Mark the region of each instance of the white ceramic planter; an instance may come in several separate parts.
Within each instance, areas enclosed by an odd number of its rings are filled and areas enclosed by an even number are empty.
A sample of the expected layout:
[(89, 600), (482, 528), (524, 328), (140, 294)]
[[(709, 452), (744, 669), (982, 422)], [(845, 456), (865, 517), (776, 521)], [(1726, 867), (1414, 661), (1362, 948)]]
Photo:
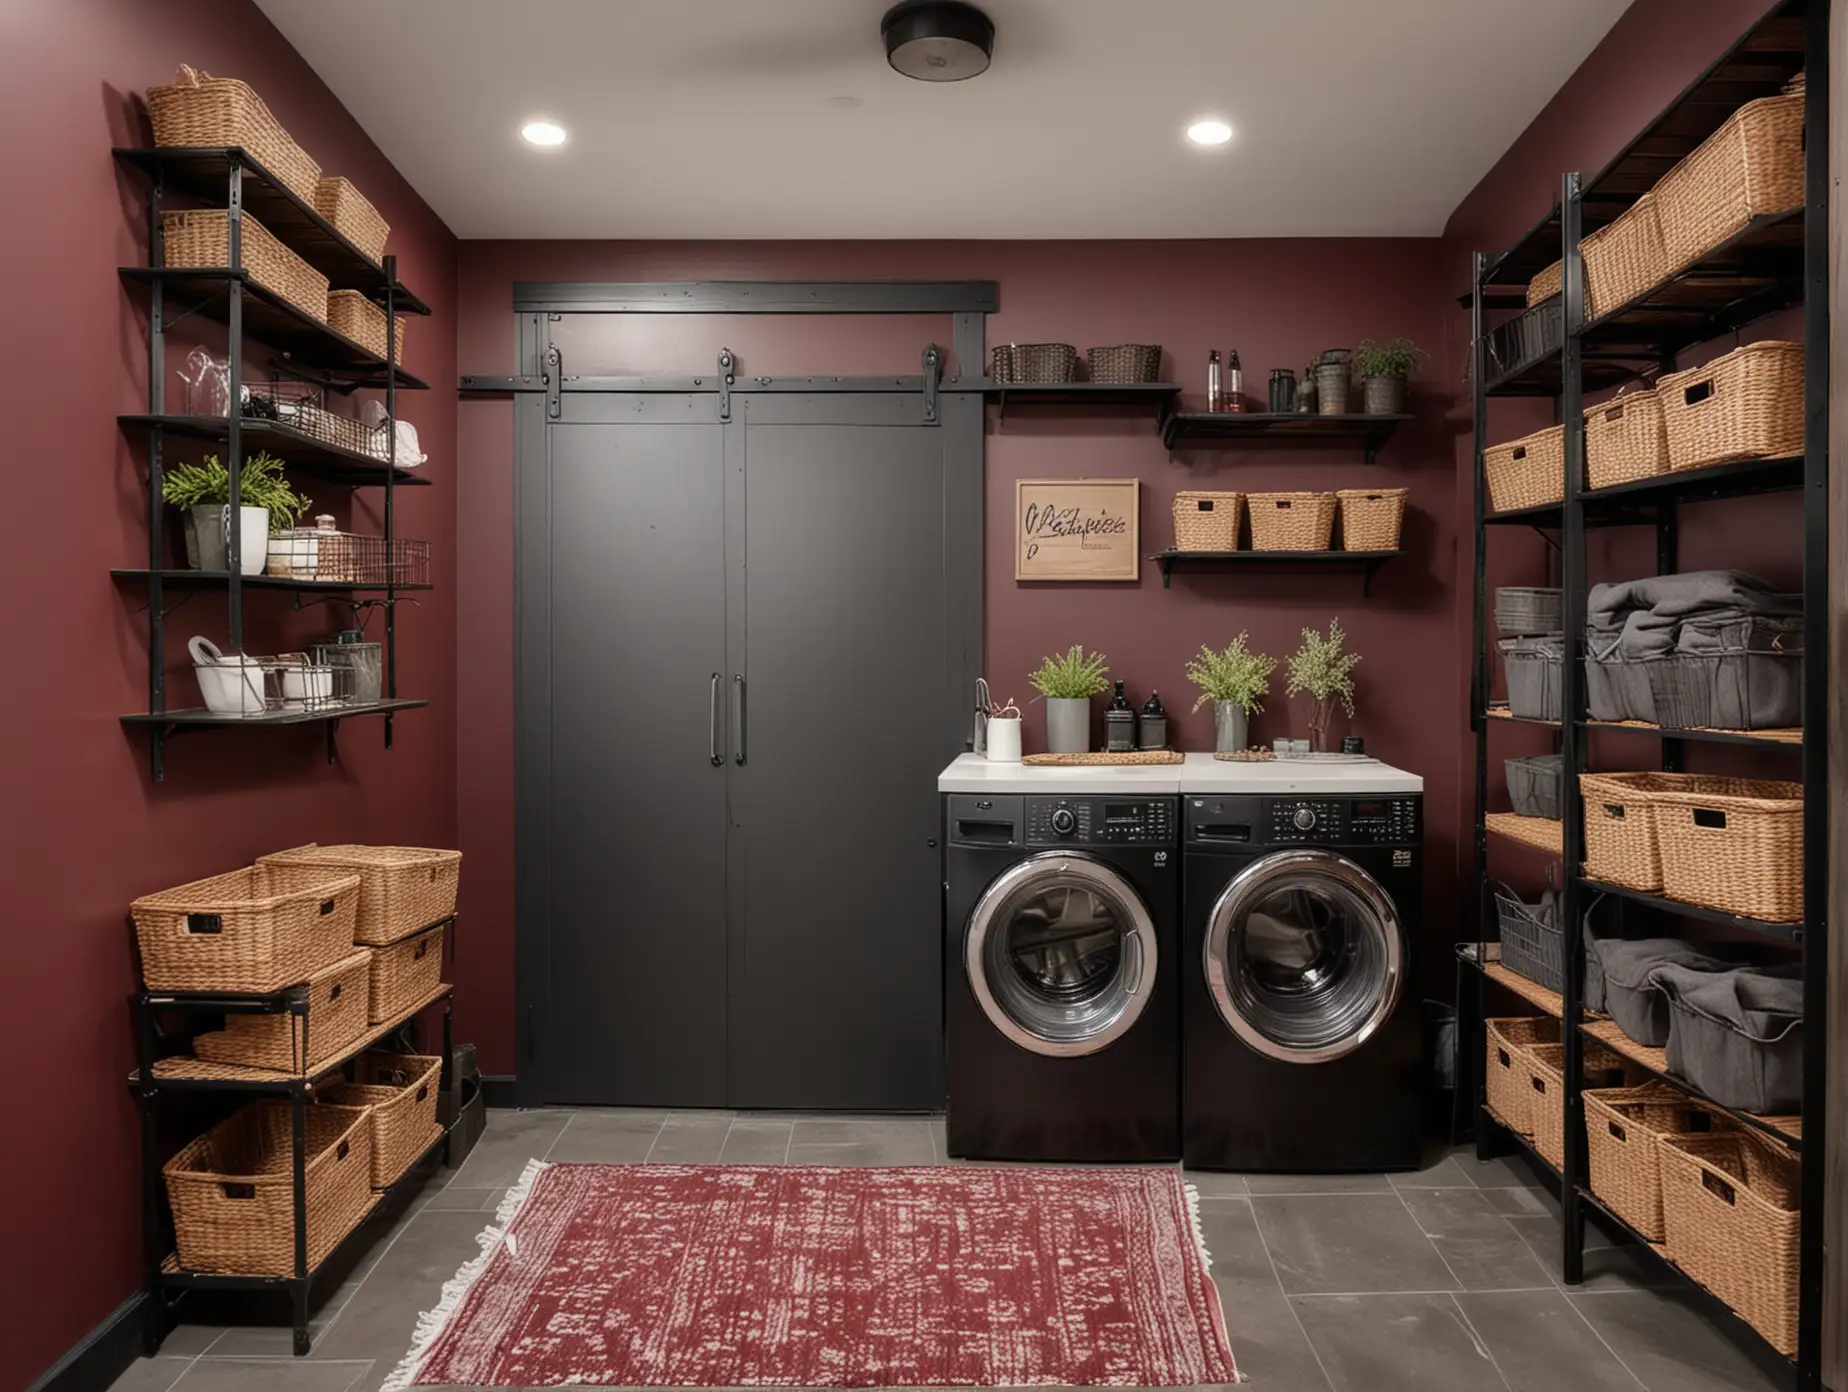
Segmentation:
[[(228, 505), (206, 505), (186, 509), (182, 515), (187, 559), (191, 568), (209, 571), (229, 570)], [(240, 572), (244, 575), (263, 574), (268, 556), (269, 536), (269, 511), (259, 507), (239, 507)]]

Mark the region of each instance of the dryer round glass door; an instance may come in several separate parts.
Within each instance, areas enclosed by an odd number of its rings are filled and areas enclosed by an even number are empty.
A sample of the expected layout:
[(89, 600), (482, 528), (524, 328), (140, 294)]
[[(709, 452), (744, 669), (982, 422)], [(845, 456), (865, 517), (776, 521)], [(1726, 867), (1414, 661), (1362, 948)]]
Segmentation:
[(1140, 896), (1124, 877), (1105, 863), (1079, 853), (1047, 852), (1014, 865), (994, 881), (977, 904), (966, 931), (965, 966), (972, 991), (990, 1023), (1015, 1045), (1043, 1056), (1072, 1056), (1098, 1052), (1126, 1033), (1140, 1016), (1154, 988), (1158, 949), (1153, 922)]
[(1224, 1022), (1252, 1049), (1279, 1061), (1309, 1064), (1331, 1061), (1362, 1047), (1390, 1015), (1403, 987), (1405, 956), (1401, 922), (1389, 896), (1363, 868), (1333, 852), (1307, 849), (1278, 852), (1247, 867), (1226, 888), (1213, 909), (1204, 944), (1204, 967), (1209, 992)]

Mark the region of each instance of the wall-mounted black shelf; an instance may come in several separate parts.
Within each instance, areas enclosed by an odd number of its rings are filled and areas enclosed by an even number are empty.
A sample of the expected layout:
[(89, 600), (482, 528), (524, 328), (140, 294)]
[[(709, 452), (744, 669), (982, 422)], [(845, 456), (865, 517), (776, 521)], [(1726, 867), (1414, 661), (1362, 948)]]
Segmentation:
[(1404, 554), (1401, 550), (1355, 552), (1349, 551), (1316, 551), (1296, 552), (1274, 551), (1194, 552), (1167, 550), (1148, 557), (1161, 567), (1164, 588), (1169, 588), (1174, 570), (1215, 570), (1227, 567), (1252, 566), (1262, 568), (1286, 566), (1305, 566), (1362, 571), (1364, 594), (1369, 594), (1373, 575), (1383, 564)]
[(1232, 412), (1185, 412), (1164, 410), (1158, 425), (1165, 445), (1170, 450), (1189, 447), (1216, 447), (1226, 449), (1324, 448), (1347, 447), (1360, 448), (1369, 463), (1403, 423), (1414, 418), (1409, 415), (1387, 415)]
[[(389, 472), (396, 486), (429, 486), (429, 478), (411, 469), (391, 469), (383, 459), (319, 440), (276, 421), (247, 416), (239, 423), (243, 444), (252, 451), (265, 451), (281, 458), (292, 471), (337, 484), (355, 487), (385, 486)], [(117, 418), (123, 430), (145, 431), (156, 426), (170, 435), (217, 443), (227, 442), (231, 423), (224, 417), (177, 415), (128, 414)]]
[(1166, 407), (1180, 394), (1180, 385), (1167, 382), (1124, 384), (1079, 381), (1056, 383), (1006, 383), (987, 378), (973, 379), (952, 379), (945, 380), (942, 389), (948, 391), (980, 390), (986, 398), (997, 403), (1001, 420), (1005, 420), (1009, 405), (1057, 407)]
[(187, 708), (155, 712), (137, 712), (120, 717), (122, 724), (163, 727), (172, 732), (193, 729), (248, 729), (319, 724), (336, 724), (346, 719), (388, 715), (394, 712), (427, 706), (428, 701), (419, 699), (393, 699), (369, 703), (322, 707), (311, 710), (283, 710), (245, 716), (220, 715), (203, 708)]
[[(228, 572), (195, 570), (186, 568), (166, 568), (158, 571), (142, 569), (112, 569), (111, 576), (120, 581), (145, 583), (156, 578), (166, 587), (181, 589), (227, 589), (231, 578)], [(306, 593), (343, 594), (387, 590), (384, 584), (356, 584), (337, 581), (306, 580), (260, 574), (239, 577), (242, 587)], [(388, 588), (398, 591), (433, 590), (431, 583), (399, 583)]]
[[(1579, 495), (1587, 526), (1656, 525), (1664, 515), (1661, 509), (1759, 494), (1792, 491), (1803, 487), (1804, 459), (1799, 456), (1748, 460), (1649, 477), (1594, 490), (1583, 490)], [(1562, 525), (1563, 504), (1556, 503), (1484, 515), (1484, 525), (1519, 525), (1556, 529)]]
[[(1561, 352), (1555, 349), (1488, 379), (1485, 396), (1499, 398), (1554, 398), (1562, 393)], [(1624, 352), (1587, 352), (1584, 357), (1583, 371), (1584, 389), (1593, 391), (1618, 387), (1635, 380), (1650, 364), (1639, 360), (1635, 354)]]

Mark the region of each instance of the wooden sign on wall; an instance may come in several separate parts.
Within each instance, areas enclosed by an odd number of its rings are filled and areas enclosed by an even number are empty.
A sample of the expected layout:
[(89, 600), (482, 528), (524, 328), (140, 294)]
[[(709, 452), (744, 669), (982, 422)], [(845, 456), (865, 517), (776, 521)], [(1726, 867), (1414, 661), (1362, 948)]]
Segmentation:
[(1139, 480), (1127, 478), (1078, 480), (1020, 479), (1016, 491), (1016, 581), (1136, 581), (1140, 578), (1139, 533)]

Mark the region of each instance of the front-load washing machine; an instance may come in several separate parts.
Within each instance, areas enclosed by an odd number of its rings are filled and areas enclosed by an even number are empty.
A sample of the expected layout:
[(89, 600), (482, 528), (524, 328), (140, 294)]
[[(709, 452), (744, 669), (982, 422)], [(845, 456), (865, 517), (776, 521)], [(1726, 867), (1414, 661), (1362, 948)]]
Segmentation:
[(948, 1149), (951, 1156), (1038, 1161), (1164, 1161), (1179, 1157), (1178, 1060), (1179, 1001), (1178, 942), (1179, 820), (1176, 796), (1134, 790), (1098, 791), (1096, 782), (1050, 792), (953, 792), (945, 795), (945, 971)]
[(1190, 1166), (1253, 1172), (1383, 1171), (1418, 1166), (1421, 1152), (1421, 1043), (1413, 957), (1422, 914), (1422, 783), (1414, 776), (1369, 761), (1301, 768), (1224, 765), (1184, 780), (1182, 1152)]

